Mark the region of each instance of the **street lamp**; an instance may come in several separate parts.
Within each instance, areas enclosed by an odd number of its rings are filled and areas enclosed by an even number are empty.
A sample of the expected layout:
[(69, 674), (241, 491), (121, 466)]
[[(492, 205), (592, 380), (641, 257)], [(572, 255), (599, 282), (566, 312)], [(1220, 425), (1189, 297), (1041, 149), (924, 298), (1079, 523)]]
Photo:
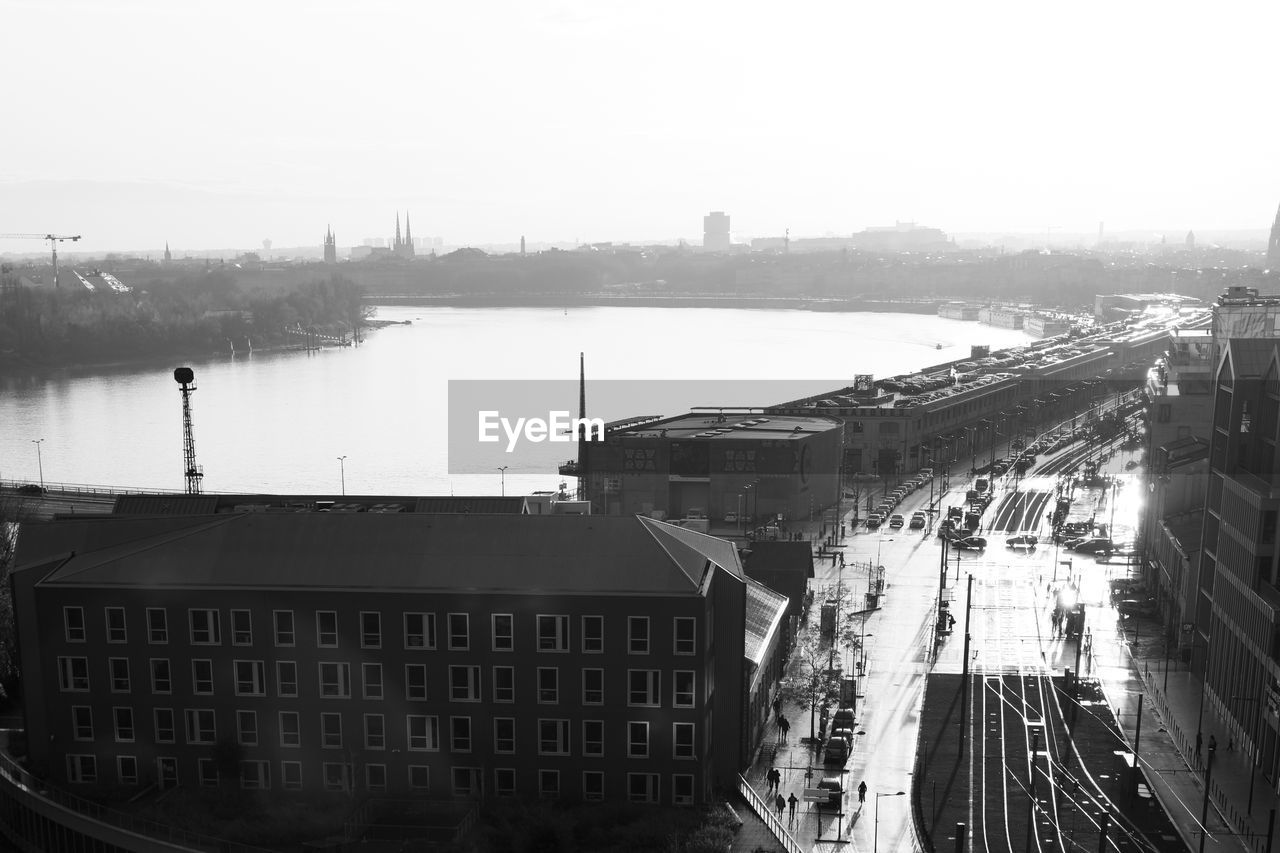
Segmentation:
[(873, 839), (873, 853), (876, 853), (878, 846), (878, 807), (879, 799), (883, 797), (891, 797), (902, 796), (906, 793), (903, 791), (899, 791), (895, 793), (875, 793), (876, 800)]
[(496, 469), (500, 471), (501, 482), (501, 495), (505, 498), (505, 472), (509, 466), (504, 465)]
[(41, 444), (44, 440), (43, 438), (36, 440), (32, 440), (32, 443), (36, 444), (38, 457), (38, 462), (41, 491), (44, 492), (44, 485), (42, 465)]
[(338, 456), (337, 458), (340, 463), (341, 491), (342, 495), (345, 496), (345, 463), (346, 455)]

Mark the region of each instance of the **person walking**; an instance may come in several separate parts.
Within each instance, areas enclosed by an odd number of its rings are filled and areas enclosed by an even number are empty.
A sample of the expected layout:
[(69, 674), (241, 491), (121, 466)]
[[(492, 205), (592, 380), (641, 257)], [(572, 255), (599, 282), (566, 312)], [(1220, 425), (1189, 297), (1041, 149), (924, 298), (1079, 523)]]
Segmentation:
[(789, 821), (794, 822), (798, 800), (793, 792), (788, 796), (789, 816)]
[(785, 718), (779, 713), (776, 723), (777, 730), (776, 743), (780, 745), (783, 741), (783, 736), (784, 732), (783, 727)]
[(858, 790), (859, 803), (861, 804), (865, 802), (866, 794), (867, 790), (867, 786), (864, 779), (859, 785), (857, 790)]
[(780, 819), (786, 805), (786, 801), (780, 793), (778, 793), (775, 798), (775, 804), (778, 818)]
[(778, 793), (780, 786), (780, 771), (776, 768), (771, 768), (767, 774), (767, 778), (769, 785), (769, 793)]
[(788, 720), (784, 717), (781, 717), (780, 724), (781, 738), (783, 743), (786, 743), (788, 737), (790, 725)]

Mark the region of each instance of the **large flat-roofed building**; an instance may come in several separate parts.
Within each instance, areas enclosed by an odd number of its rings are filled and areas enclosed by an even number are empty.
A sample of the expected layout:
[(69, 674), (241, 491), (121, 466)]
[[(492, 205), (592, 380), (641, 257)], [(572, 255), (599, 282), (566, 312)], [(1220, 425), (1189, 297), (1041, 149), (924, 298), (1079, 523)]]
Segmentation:
[(595, 511), (622, 515), (659, 513), (671, 518), (704, 516), (717, 525), (731, 512), (763, 518), (805, 519), (838, 501), (843, 427), (838, 420), (808, 415), (693, 413), (667, 418), (625, 422), (606, 431), (604, 442), (586, 443), (588, 490)]
[(237, 786), (306, 792), (341, 789), (376, 796), (465, 797), (515, 795), (688, 804), (709, 802), (713, 788), (732, 785), (754, 742), (744, 710), (750, 687), (757, 705), (771, 693), (786, 599), (749, 586), (733, 544), (647, 518), (463, 513), (253, 511), (244, 508), (193, 514), (69, 517), (24, 525), (12, 576), (32, 768), (61, 786)]

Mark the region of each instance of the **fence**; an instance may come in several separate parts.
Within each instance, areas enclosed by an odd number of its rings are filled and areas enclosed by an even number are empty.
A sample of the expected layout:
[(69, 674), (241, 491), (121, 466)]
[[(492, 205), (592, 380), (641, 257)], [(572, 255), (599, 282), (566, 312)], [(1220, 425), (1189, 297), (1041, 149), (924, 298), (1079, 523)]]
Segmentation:
[(804, 853), (803, 848), (798, 844), (775, 814), (753, 789), (750, 784), (740, 773), (737, 778), (739, 791), (755, 814), (763, 821), (787, 853)]

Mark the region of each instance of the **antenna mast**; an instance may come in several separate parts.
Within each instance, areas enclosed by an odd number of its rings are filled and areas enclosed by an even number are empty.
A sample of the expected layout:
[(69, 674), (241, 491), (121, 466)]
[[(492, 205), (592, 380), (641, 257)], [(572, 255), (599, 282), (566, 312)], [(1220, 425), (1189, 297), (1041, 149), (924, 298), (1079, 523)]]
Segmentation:
[(197, 389), (194, 385), (194, 373), (190, 367), (181, 367), (174, 370), (174, 379), (181, 387), (183, 414), (184, 448), (184, 472), (187, 494), (200, 494), (203, 475), (202, 467), (196, 464), (192, 420), (190, 404), (190, 396)]

